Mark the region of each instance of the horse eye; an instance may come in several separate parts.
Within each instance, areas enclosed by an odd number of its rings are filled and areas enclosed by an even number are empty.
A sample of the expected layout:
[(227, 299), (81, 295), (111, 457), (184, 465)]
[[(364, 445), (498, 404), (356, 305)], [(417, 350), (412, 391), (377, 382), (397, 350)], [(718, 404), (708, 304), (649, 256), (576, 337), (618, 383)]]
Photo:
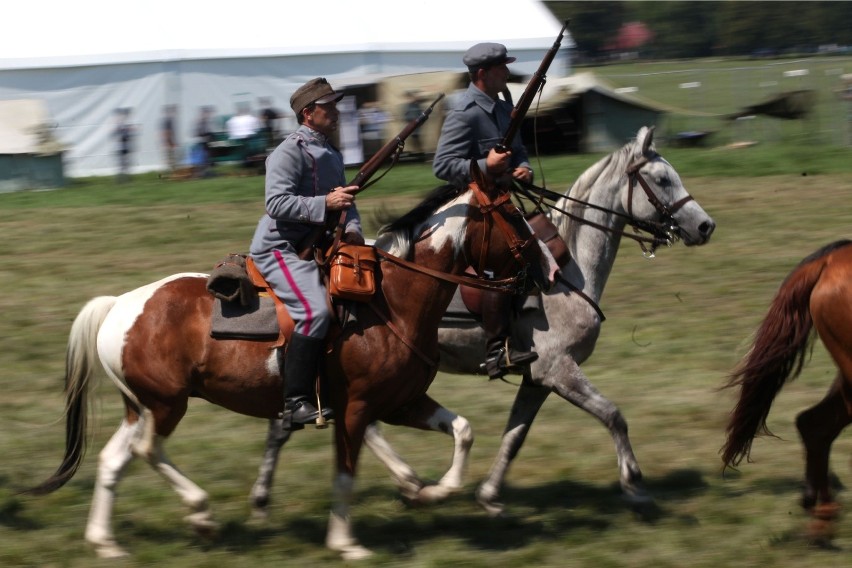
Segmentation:
[(671, 186), (671, 182), (670, 178), (663, 176), (665, 177), (662, 177), (658, 178), (658, 185), (662, 187), (667, 187)]

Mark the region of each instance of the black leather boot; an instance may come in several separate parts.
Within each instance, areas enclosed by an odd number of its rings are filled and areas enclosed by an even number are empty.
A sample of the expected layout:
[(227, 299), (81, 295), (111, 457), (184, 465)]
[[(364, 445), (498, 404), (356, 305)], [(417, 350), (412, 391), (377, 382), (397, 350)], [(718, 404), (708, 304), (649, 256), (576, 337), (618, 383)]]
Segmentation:
[[(283, 364), (284, 396), (284, 410), (283, 415), (284, 429), (292, 430), (301, 428), (306, 424), (316, 424), (321, 414), (317, 408), (316, 384), (319, 360), (325, 345), (325, 340), (294, 333), (288, 346)], [(323, 407), (321, 416), (327, 420), (332, 418), (333, 413), (330, 407)], [(279, 364), (281, 354), (279, 349)]]
[(488, 374), (490, 379), (497, 379), (509, 373), (522, 374), (531, 363), (538, 359), (538, 354), (531, 351), (521, 351), (510, 348), (509, 339), (511, 331), (512, 303), (513, 299), (511, 295), (490, 291), (483, 291), (481, 304), (483, 327), (487, 337), (486, 349), (487, 351), (486, 360), (480, 367)]

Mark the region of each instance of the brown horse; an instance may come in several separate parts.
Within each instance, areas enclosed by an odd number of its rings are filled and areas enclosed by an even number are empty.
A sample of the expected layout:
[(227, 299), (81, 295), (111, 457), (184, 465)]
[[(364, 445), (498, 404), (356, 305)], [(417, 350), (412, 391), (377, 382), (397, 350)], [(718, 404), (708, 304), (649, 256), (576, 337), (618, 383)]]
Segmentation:
[[(370, 554), (352, 535), (349, 513), (358, 461), (366, 427), (376, 420), (427, 429), (434, 417), (452, 414), (425, 394), (437, 371), (437, 326), (467, 265), (494, 270), (496, 279), (506, 287), (518, 285), (527, 269), (540, 285), (548, 286), (556, 269), (552, 256), (541, 246), (506, 192), (481, 191), (477, 183), (466, 188), (440, 187), (415, 209), (390, 225), (383, 237), (395, 244), (382, 257), (376, 293), (369, 303), (357, 306), (357, 318), (329, 340), (324, 371), (328, 379), (330, 402), (335, 414), (336, 471), (326, 545), (350, 560)], [(31, 491), (42, 494), (59, 488), (73, 476), (82, 460), (86, 442), (87, 392), (98, 360), (122, 393), (127, 411), (121, 425), (100, 454), (92, 506), (85, 536), (103, 558), (127, 554), (115, 541), (110, 523), (116, 486), (124, 469), (135, 456), (142, 457), (169, 482), (193, 512), (187, 519), (197, 530), (207, 531), (214, 527), (206, 493), (179, 471), (167, 458), (162, 445), (183, 418), (192, 395), (239, 413), (270, 420), (282, 410), (282, 387), (273, 342), (211, 339), (210, 324), (213, 299), (205, 288), (207, 274), (176, 274), (119, 296), (94, 298), (80, 311), (71, 328), (66, 359), (66, 447), (64, 460), (53, 476)]]
[(832, 443), (852, 419), (852, 240), (841, 240), (828, 245), (807, 257), (791, 272), (782, 284), (756, 334), (752, 347), (728, 382), (727, 386), (741, 386), (740, 398), (731, 415), (727, 430), (727, 440), (721, 451), (725, 467), (737, 466), (743, 459), (749, 460), (753, 438), (760, 434), (770, 434), (766, 422), (772, 402), (785, 383), (800, 375), (815, 330), (840, 370), (823, 400), (797, 415), (796, 424), (805, 448), (806, 469), (802, 505), (813, 517), (808, 534), (813, 541), (825, 543), (830, 541), (834, 522), (840, 512), (829, 485), (829, 456)]

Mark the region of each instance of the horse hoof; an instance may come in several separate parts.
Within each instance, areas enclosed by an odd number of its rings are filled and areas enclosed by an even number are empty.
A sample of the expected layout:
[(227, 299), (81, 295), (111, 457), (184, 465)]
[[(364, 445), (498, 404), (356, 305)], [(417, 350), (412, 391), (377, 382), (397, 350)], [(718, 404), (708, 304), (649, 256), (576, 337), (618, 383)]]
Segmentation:
[(352, 546), (341, 552), (341, 556), (343, 560), (349, 561), (353, 561), (365, 559), (370, 557), (374, 554), (368, 549), (360, 546)]
[(102, 559), (114, 559), (128, 557), (129, 553), (115, 543), (110, 543), (106, 544), (93, 544), (97, 556)]
[(497, 501), (489, 500), (478, 497), (477, 500), (478, 504), (482, 507), (490, 518), (505, 518), (505, 509), (504, 504)]
[(458, 491), (439, 485), (426, 485), (419, 490), (415, 503), (420, 504), (434, 504), (445, 500), (452, 494)]
[(249, 522), (253, 524), (263, 525), (267, 523), (269, 519), (269, 513), (267, 509), (263, 508), (253, 508), (251, 512)]
[(212, 519), (208, 512), (202, 512), (200, 513), (194, 513), (185, 517), (185, 519), (200, 537), (208, 539), (215, 537), (219, 529), (219, 524)]

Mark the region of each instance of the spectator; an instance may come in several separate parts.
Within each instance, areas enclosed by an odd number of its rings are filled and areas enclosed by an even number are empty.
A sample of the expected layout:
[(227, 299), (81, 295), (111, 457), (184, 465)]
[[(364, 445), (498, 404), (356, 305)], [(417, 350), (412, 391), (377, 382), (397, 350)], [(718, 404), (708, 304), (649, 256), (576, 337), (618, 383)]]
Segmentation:
[(161, 141), (165, 155), (166, 163), (170, 172), (173, 173), (177, 170), (177, 159), (178, 147), (175, 124), (176, 116), (176, 106), (171, 104), (165, 106), (163, 110), (163, 117), (160, 130), (161, 134)]
[(280, 132), (278, 126), (278, 119), (282, 118), (283, 114), (272, 106), (272, 102), (270, 98), (266, 97), (259, 98), (261, 130), (263, 134), (267, 148), (274, 148), (280, 139)]
[(248, 104), (243, 103), (237, 106), (237, 114), (231, 117), (226, 123), (226, 131), (230, 140), (243, 140), (253, 136), (261, 129), (261, 123), (259, 119), (251, 113)]
[[(419, 91), (415, 90), (409, 90), (406, 94), (408, 99), (403, 108), (403, 116), (404, 122), (408, 123), (416, 119), (422, 114), (423, 110), (421, 102), (423, 97)], [(413, 132), (409, 137), (413, 150), (416, 148), (416, 152), (410, 152), (422, 158), (424, 150), (420, 137), (419, 129)]]
[(117, 180), (120, 183), (124, 183), (129, 179), (131, 156), (133, 149), (133, 143), (136, 133), (134, 126), (129, 122), (131, 113), (131, 108), (120, 108), (115, 111), (116, 119), (116, 126), (112, 134), (116, 138), (118, 146), (117, 151), (119, 170)]
[(214, 108), (210, 106), (204, 106), (200, 108), (198, 118), (195, 124), (193, 134), (196, 141), (192, 149), (190, 156), (190, 163), (195, 173), (196, 177), (207, 177), (212, 174), (211, 169), (214, 163), (210, 144), (213, 142), (213, 133), (211, 123)]

